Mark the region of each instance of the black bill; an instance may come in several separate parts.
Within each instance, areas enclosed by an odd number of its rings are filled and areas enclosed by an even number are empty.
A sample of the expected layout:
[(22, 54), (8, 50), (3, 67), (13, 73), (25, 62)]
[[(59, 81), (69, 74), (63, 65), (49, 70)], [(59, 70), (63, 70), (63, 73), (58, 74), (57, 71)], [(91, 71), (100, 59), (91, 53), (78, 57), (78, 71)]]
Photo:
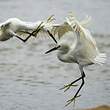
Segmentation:
[(51, 49), (44, 53), (47, 54), (58, 49), (59, 47), (60, 49), (60, 45), (58, 45), (58, 46)]

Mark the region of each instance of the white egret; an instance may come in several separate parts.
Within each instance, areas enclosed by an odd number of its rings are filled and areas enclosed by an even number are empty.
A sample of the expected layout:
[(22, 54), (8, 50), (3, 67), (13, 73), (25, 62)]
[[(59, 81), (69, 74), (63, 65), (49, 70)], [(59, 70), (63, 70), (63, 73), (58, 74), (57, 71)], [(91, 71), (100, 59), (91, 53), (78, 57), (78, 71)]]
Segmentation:
[[(48, 33), (52, 39), (53, 39), (56, 44), (57, 42), (57, 41), (55, 37), (56, 34), (58, 34), (58, 39), (59, 39), (66, 33), (70, 31), (72, 31), (72, 30), (67, 21), (66, 21), (62, 24), (53, 24), (52, 21), (54, 20), (53, 15), (49, 17), (46, 22), (43, 23), (42, 21), (41, 24), (38, 25), (40, 26), (36, 27), (38, 28), (29, 33), (28, 31), (29, 36), (28, 34), (26, 41), (27, 39), (28, 41), (28, 37), (29, 38), (32, 36), (36, 37), (38, 33), (42, 33), (42, 34), (46, 33), (47, 34)], [(91, 19), (91, 17), (86, 16), (86, 19), (80, 22), (80, 24), (84, 26), (84, 28)], [(28, 32), (23, 32), (26, 33)]]
[[(63, 25), (56, 29), (55, 34), (58, 33), (59, 40), (58, 41), (57, 46), (53, 48), (46, 52), (46, 54), (51, 52), (55, 50), (58, 50), (57, 56), (60, 61), (67, 63), (77, 63), (79, 67), (81, 73), (81, 77), (80, 77), (74, 81), (69, 84), (66, 85), (62, 88), (61, 89), (67, 90), (73, 86), (74, 86), (73, 84), (80, 80), (82, 81), (82, 82), (79, 88), (75, 94), (71, 99), (67, 101), (67, 105), (68, 105), (72, 102), (75, 101), (76, 98), (80, 96), (81, 95), (78, 95), (80, 91), (84, 84), (85, 73), (84, 72), (83, 68), (86, 66), (94, 64), (102, 64), (106, 61), (105, 60), (106, 55), (104, 53), (100, 53), (95, 41), (88, 29), (84, 28), (85, 27), (80, 24), (83, 22), (79, 22), (75, 17), (71, 15), (72, 16), (68, 16), (65, 23)], [(84, 22), (82, 23), (86, 23), (88, 22)]]
[[(37, 31), (39, 27), (43, 29), (40, 31), (45, 31), (45, 32), (47, 31), (46, 27), (48, 27), (48, 26), (51, 22), (53, 20), (53, 16), (49, 17), (46, 21), (42, 22), (44, 21), (30, 22), (26, 22), (19, 20), (21, 19), (15, 18), (11, 18), (4, 22), (0, 24), (0, 41), (5, 41), (13, 37), (14, 36), (18, 38), (24, 42), (25, 42), (32, 36), (37, 36), (37, 34), (36, 29)], [(24, 37), (25, 37), (25, 39), (21, 38)], [(34, 31), (33, 33), (31, 32)]]

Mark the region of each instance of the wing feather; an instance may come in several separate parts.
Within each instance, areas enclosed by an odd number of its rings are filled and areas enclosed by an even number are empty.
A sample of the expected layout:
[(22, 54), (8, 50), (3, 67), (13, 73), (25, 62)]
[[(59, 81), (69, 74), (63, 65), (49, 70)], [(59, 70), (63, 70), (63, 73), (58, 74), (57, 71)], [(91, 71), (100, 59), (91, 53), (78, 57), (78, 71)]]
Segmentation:
[[(94, 38), (92, 36), (89, 30), (83, 27), (80, 23), (80, 22), (75, 19), (75, 17), (72, 18), (72, 16), (71, 16), (67, 17), (67, 19), (68, 25), (69, 23), (74, 32), (78, 33), (77, 34), (78, 39), (82, 47), (81, 46), (80, 54), (83, 55), (90, 60), (95, 63), (95, 59), (97, 62), (97, 60), (102, 62), (104, 62), (99, 59), (102, 59), (103, 60), (102, 56), (100, 57), (99, 58), (100, 53), (96, 44), (96, 42)], [(75, 26), (72, 24), (76, 24), (77, 25), (77, 29), (76, 30), (72, 27)]]

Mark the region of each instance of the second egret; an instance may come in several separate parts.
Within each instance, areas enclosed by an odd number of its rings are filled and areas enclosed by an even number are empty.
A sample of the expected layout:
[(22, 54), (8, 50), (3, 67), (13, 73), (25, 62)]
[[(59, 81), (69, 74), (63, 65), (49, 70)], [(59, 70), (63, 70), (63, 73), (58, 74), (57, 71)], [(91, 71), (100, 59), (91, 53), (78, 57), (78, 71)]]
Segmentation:
[(82, 82), (79, 88), (73, 97), (69, 100), (67, 102), (66, 106), (70, 104), (71, 102), (75, 101), (76, 98), (80, 96), (81, 95), (78, 95), (85, 82), (84, 80), (85, 76), (85, 73), (83, 69), (86, 66), (94, 64), (103, 64), (105, 61), (106, 56), (105, 53), (100, 53), (95, 40), (92, 36), (88, 29), (84, 28), (78, 20), (72, 15), (71, 15), (67, 18), (66, 23), (68, 24), (64, 26), (67, 26), (63, 28), (62, 26), (59, 30), (60, 31), (57, 31), (58, 34), (60, 39), (59, 40), (57, 44), (56, 44), (57, 46), (53, 48), (46, 52), (46, 54), (51, 52), (55, 50), (58, 50), (58, 52), (57, 56), (60, 61), (67, 63), (77, 63), (79, 67), (81, 73), (81, 77), (80, 77), (74, 81), (69, 84), (66, 85), (62, 88), (60, 89), (65, 89), (66, 92), (69, 88), (70, 88), (74, 86), (73, 84), (80, 80), (82, 81)]

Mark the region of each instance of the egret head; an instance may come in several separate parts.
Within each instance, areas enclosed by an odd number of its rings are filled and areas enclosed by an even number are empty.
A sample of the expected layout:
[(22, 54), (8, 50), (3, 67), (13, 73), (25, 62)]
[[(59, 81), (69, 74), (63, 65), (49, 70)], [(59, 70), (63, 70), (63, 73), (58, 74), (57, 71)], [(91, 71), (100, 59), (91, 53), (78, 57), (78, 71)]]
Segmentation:
[(9, 27), (10, 23), (11, 22), (9, 22), (1, 24), (0, 28), (3, 30), (7, 29)]

